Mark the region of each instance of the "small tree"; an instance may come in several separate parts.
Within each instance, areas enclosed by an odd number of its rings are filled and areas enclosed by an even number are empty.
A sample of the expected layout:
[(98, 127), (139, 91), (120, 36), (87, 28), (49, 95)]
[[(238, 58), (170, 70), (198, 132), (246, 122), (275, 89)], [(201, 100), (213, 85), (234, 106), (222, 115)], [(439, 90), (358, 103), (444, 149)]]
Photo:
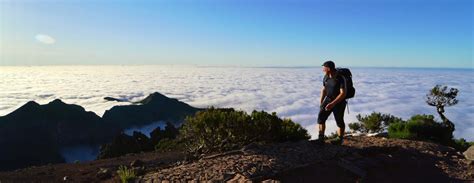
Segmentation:
[(351, 123), (349, 124), (349, 128), (354, 131), (358, 131), (363, 133), (367, 133), (371, 132), (373, 133), (382, 132), (392, 123), (402, 121), (402, 119), (398, 117), (396, 117), (390, 114), (384, 114), (377, 112), (373, 112), (369, 115), (367, 115), (363, 116), (359, 114), (355, 117), (357, 118), (359, 122)]
[(431, 106), (435, 106), (437, 109), (437, 111), (443, 121), (443, 124), (447, 127), (453, 132), (455, 129), (454, 125), (444, 114), (445, 111), (443, 107), (456, 105), (459, 102), (456, 98), (459, 90), (455, 88), (449, 88), (449, 90), (447, 86), (436, 85), (435, 87), (431, 89), (429, 93), (426, 96), (426, 100), (427, 104)]

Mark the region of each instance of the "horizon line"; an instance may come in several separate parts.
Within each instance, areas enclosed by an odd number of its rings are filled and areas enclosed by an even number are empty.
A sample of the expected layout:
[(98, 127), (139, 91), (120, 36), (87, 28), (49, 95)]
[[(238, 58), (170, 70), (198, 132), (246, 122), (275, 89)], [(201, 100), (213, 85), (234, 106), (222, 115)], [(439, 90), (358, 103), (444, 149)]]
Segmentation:
[[(37, 67), (60, 66), (161, 66), (196, 67), (203, 67), (203, 68), (207, 67), (212, 68), (212, 67), (219, 68), (300, 68), (302, 69), (307, 68), (319, 68), (322, 66), (314, 65), (297, 65), (293, 66), (275, 65), (264, 65), (260, 66), (242, 65), (234, 65), (230, 64), (226, 65), (192, 64), (135, 64), (132, 63), (128, 64), (55, 64), (33, 65), (0, 65), (0, 67)], [(464, 67), (442, 67), (416, 66), (412, 67), (404, 66), (341, 66), (341, 68), (368, 68), (391, 69), (455, 69), (470, 70), (474, 70), (474, 67), (462, 68)]]

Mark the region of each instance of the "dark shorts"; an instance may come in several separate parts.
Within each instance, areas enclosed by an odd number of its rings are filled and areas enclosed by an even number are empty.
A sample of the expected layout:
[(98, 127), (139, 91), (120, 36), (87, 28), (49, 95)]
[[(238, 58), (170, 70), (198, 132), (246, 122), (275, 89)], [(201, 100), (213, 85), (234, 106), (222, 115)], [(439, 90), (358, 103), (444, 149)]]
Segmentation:
[(321, 105), (317, 120), (318, 122), (318, 124), (325, 124), (326, 121), (330, 114), (333, 112), (336, 123), (339, 128), (344, 128), (345, 126), (344, 119), (344, 115), (345, 109), (347, 102), (344, 100), (335, 105), (332, 110), (328, 111), (327, 112), (324, 108), (325, 104)]

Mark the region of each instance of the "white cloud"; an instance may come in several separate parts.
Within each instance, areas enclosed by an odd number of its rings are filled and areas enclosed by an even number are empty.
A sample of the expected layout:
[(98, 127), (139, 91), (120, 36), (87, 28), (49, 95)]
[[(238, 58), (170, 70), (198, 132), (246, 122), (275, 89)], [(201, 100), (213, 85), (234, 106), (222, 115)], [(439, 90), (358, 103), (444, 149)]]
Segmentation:
[[(31, 99), (43, 104), (60, 97), (66, 102), (81, 105), (87, 110), (93, 111), (100, 115), (106, 110), (115, 105), (124, 105), (124, 103), (105, 101), (103, 97), (110, 96), (134, 101), (144, 98), (150, 93), (157, 91), (169, 96), (178, 98), (182, 101), (198, 107), (206, 107), (211, 105), (219, 107), (232, 107), (250, 112), (255, 109), (276, 112), (281, 117), (288, 117), (306, 127), (314, 138), (317, 134), (316, 121), (322, 76), (320, 68), (222, 68), (159, 66), (36, 66), (32, 67), (0, 67), (0, 89), (0, 115), (8, 114)], [(412, 69), (367, 69), (357, 68), (352, 70), (357, 91), (356, 97), (349, 102), (350, 113), (345, 116), (346, 124), (356, 121), (356, 114), (368, 114), (374, 111), (396, 115), (406, 119), (415, 114), (425, 113), (437, 116), (435, 108), (427, 105), (423, 99), (430, 88), (437, 84), (443, 84), (460, 89), (459, 104), (446, 108), (446, 116), (454, 122), (456, 126), (455, 137), (462, 137), (474, 141), (473, 131), (474, 127), (474, 74), (472, 70)], [(327, 134), (336, 131), (336, 125), (332, 114), (327, 123)]]
[(35, 37), (36, 40), (42, 43), (47, 44), (53, 44), (57, 41), (54, 38), (48, 35), (42, 34), (37, 34)]

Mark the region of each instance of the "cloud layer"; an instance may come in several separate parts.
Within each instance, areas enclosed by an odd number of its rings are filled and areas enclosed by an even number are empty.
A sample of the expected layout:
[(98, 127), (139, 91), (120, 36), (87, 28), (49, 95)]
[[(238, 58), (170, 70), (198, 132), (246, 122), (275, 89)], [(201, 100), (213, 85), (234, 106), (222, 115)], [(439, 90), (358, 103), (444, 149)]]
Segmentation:
[(54, 38), (48, 35), (43, 34), (39, 34), (35, 36), (35, 39), (40, 42), (46, 44), (53, 44), (57, 41)]
[[(220, 107), (232, 107), (250, 112), (255, 109), (276, 112), (281, 117), (287, 117), (292, 119), (308, 129), (313, 138), (317, 136), (316, 121), (320, 87), (321, 89), (322, 75), (320, 68), (262, 68), (216, 67), (166, 66), (37, 66), (33, 67), (0, 67), (0, 99), (0, 115), (5, 115), (32, 99), (42, 104), (59, 97), (67, 103), (78, 104), (100, 115), (113, 106), (124, 104), (102, 100), (107, 96), (132, 100), (139, 100), (156, 91), (190, 104), (197, 107), (215, 106)], [(456, 124), (455, 138), (463, 137), (474, 142), (474, 94), (473, 90), (474, 82), (474, 72), (470, 70), (436, 69), (395, 69), (353, 68), (354, 83), (357, 90), (355, 98), (349, 101), (349, 115), (346, 110), (345, 124), (356, 121), (356, 114), (368, 114), (374, 111), (396, 115), (405, 119), (415, 114), (432, 114), (437, 117), (435, 108), (427, 105), (424, 100), (427, 92), (436, 84), (441, 84), (460, 89), (458, 97), (460, 101), (456, 106), (446, 108), (446, 116)], [(336, 127), (333, 115), (327, 120), (327, 133), (335, 131)]]

